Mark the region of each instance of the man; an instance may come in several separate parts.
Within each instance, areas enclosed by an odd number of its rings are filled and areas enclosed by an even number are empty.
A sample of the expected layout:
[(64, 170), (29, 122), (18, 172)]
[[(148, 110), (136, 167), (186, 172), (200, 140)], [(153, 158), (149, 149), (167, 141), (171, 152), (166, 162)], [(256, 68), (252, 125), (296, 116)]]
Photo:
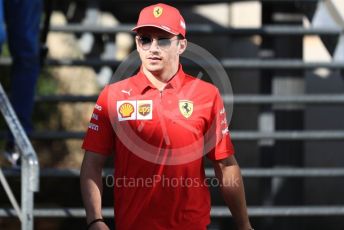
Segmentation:
[(81, 188), (89, 229), (108, 229), (102, 218), (101, 206), (102, 184), (102, 168), (107, 157), (113, 153), (115, 169), (114, 176), (116, 182), (114, 188), (114, 198), (115, 224), (117, 230), (136, 230), (143, 229), (156, 230), (177, 229), (205, 230), (210, 221), (210, 198), (203, 167), (203, 151), (207, 152), (207, 157), (213, 161), (216, 175), (221, 185), (222, 192), (239, 230), (252, 229), (248, 218), (242, 180), (239, 167), (233, 155), (234, 151), (227, 128), (224, 106), (217, 88), (210, 84), (185, 74), (179, 62), (179, 56), (185, 51), (187, 44), (185, 37), (185, 21), (176, 8), (163, 4), (157, 4), (145, 8), (141, 11), (137, 25), (133, 30), (137, 32), (136, 45), (142, 64), (139, 72), (134, 76), (106, 87), (99, 96), (83, 145), (86, 151), (81, 169)]
[[(0, 0), (0, 54), (3, 43), (6, 39), (6, 33), (7, 31), (7, 39), (13, 62), (11, 69), (10, 78), (11, 83), (10, 90), (10, 100), (15, 111), (23, 127), (29, 135), (32, 131), (32, 124), (31, 119), (34, 103), (35, 88), (40, 71), (40, 46), (39, 35), (43, 1), (41, 0)], [(4, 155), (7, 159), (11, 163), (13, 167), (17, 167), (20, 162), (19, 153), (16, 151), (14, 139), (9, 131), (6, 143)], [(6, 23), (6, 31), (5, 30), (4, 23)]]

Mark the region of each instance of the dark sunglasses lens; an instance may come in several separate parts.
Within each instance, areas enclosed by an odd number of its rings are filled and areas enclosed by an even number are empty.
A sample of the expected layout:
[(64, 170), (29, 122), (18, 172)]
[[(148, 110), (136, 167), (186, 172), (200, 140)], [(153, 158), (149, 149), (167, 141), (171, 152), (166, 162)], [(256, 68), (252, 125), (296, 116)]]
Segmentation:
[(149, 49), (151, 45), (152, 41), (153, 40), (149, 37), (141, 36), (143, 37), (139, 37), (139, 41), (143, 49)]
[(140, 37), (139, 39), (142, 45), (150, 44), (151, 42), (151, 38), (147, 37)]
[(158, 41), (159, 48), (160, 47), (165, 48), (169, 48), (171, 44), (171, 40), (167, 38), (160, 38)]

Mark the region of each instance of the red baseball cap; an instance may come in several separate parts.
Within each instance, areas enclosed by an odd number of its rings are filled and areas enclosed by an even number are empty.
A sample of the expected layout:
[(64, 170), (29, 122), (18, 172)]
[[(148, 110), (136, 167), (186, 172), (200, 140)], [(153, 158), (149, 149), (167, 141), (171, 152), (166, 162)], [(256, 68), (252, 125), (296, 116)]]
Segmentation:
[(163, 30), (175, 35), (181, 34), (185, 38), (186, 30), (185, 22), (178, 9), (175, 8), (166, 4), (160, 3), (146, 7), (141, 10), (137, 24), (131, 31), (136, 31), (140, 28), (145, 27), (155, 27)]

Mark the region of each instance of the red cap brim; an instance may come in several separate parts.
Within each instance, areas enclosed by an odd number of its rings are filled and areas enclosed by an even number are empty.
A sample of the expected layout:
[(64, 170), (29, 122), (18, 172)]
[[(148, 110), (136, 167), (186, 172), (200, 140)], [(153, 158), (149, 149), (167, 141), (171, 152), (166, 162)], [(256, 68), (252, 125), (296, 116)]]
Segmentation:
[(146, 24), (144, 25), (140, 25), (133, 28), (133, 29), (131, 30), (136, 32), (139, 28), (148, 27), (154, 27), (165, 31), (174, 35), (178, 35), (180, 33), (170, 30), (172, 29), (167, 28), (163, 26), (160, 26), (152, 24)]

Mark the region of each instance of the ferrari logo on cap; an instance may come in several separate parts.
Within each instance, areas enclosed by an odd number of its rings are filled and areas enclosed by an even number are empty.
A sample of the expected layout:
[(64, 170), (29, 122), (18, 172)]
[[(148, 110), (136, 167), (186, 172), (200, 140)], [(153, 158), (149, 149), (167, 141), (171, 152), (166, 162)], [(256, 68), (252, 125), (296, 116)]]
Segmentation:
[(181, 113), (185, 118), (189, 118), (192, 115), (193, 111), (193, 103), (192, 101), (184, 100), (179, 100), (179, 109)]
[(163, 12), (163, 8), (158, 6), (156, 7), (154, 7), (153, 11), (153, 15), (157, 18), (161, 16)]

